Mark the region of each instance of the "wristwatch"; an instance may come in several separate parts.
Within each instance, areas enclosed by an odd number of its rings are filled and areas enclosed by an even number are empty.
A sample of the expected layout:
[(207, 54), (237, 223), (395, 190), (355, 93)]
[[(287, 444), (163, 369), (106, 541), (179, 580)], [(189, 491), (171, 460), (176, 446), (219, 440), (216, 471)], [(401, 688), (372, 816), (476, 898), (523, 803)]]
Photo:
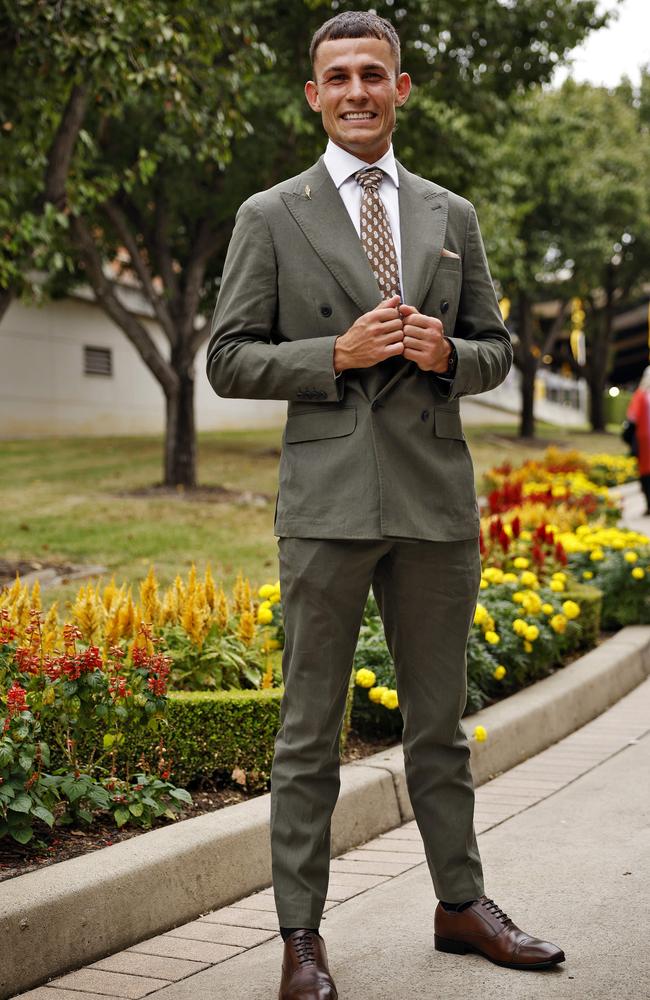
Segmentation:
[(446, 375), (453, 378), (456, 373), (457, 362), (458, 358), (456, 349), (454, 344), (450, 342), (447, 338), (445, 338), (450, 345), (450, 354), (449, 354), (447, 367), (444, 373)]

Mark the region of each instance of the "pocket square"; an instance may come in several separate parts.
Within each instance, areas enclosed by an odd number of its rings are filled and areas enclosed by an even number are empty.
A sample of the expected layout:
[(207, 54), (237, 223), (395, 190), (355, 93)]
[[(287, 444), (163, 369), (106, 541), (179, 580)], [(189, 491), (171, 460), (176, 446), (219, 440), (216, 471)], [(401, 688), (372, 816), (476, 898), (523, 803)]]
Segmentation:
[(441, 256), (451, 258), (460, 259), (460, 255), (445, 248), (443, 248), (442, 251)]

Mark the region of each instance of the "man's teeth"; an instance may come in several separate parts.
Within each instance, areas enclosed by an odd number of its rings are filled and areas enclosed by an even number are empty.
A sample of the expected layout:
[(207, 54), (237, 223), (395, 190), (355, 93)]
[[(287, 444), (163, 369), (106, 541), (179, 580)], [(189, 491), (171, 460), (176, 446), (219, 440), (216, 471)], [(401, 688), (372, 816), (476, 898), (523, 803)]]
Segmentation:
[(373, 118), (375, 114), (368, 112), (364, 113), (347, 113), (342, 116), (346, 120), (361, 120)]

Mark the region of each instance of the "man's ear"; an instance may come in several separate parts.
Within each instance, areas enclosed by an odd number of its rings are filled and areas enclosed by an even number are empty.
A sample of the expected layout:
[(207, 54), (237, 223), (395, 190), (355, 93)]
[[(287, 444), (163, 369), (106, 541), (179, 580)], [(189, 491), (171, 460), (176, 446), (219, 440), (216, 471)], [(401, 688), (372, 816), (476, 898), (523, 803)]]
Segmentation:
[(401, 73), (398, 77), (396, 83), (396, 88), (397, 94), (395, 104), (399, 107), (403, 106), (407, 101), (411, 91), (412, 84), (411, 79), (408, 73)]
[(321, 109), (317, 85), (315, 82), (310, 80), (305, 85), (304, 90), (307, 101), (311, 109), (315, 112), (321, 112)]

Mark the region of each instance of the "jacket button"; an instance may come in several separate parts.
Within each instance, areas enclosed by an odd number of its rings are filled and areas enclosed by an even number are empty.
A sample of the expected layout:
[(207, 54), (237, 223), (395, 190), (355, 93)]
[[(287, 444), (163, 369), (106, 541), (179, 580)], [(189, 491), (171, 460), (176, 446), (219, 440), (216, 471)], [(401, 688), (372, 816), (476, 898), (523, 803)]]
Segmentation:
[(421, 412), (421, 420), (424, 421), (428, 420), (429, 416), (429, 411), (426, 409)]
[(371, 410), (375, 410), (382, 407), (381, 403), (375, 400), (371, 404)]
[(332, 308), (328, 305), (323, 305), (320, 309), (321, 315), (326, 318), (331, 317), (332, 313)]
[(448, 311), (449, 307), (449, 303), (448, 301), (443, 299), (440, 303), (440, 309), (442, 313), (446, 313)]

